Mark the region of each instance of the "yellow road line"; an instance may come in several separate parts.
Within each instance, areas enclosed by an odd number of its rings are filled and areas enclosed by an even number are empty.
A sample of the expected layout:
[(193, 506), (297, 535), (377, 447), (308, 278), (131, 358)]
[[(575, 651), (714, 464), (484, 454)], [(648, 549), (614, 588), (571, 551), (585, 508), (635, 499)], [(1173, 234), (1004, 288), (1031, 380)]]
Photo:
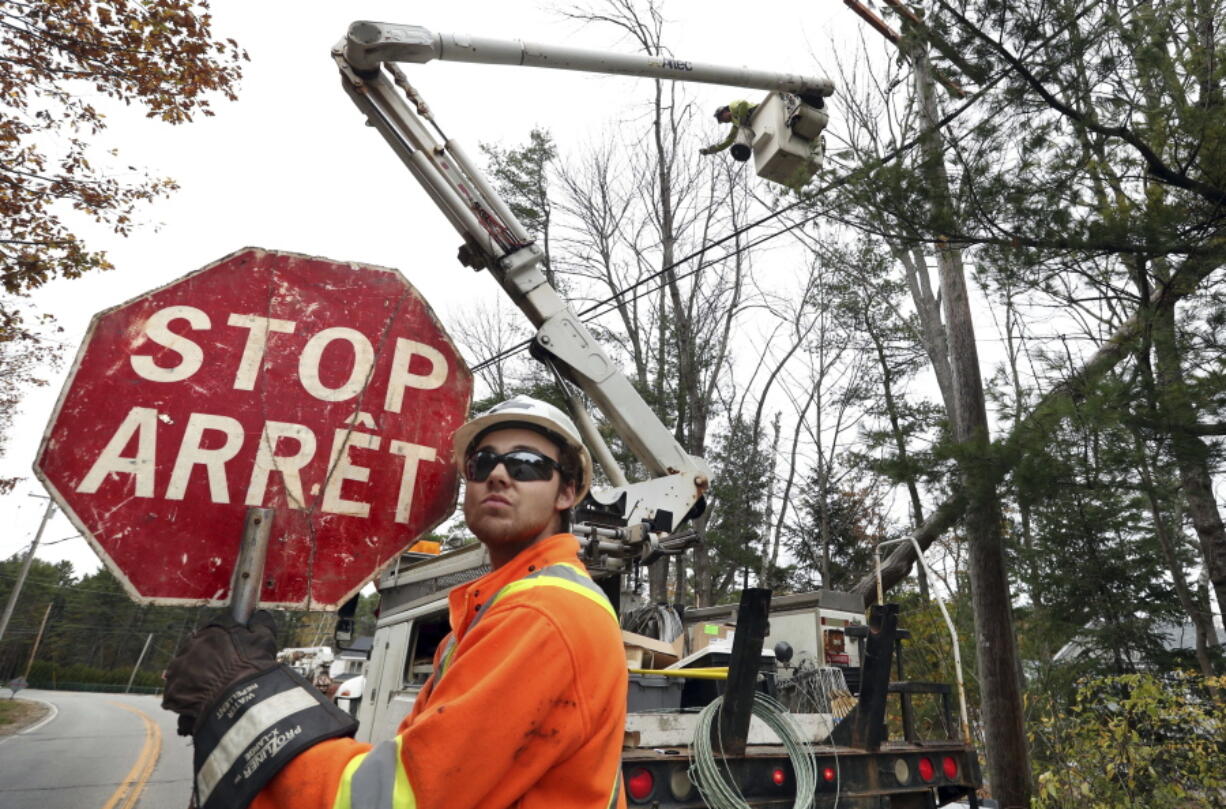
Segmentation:
[(152, 775), (160, 756), (162, 741), (161, 729), (156, 722), (147, 716), (143, 716), (146, 722), (148, 737), (147, 747), (149, 754), (146, 758), (144, 767), (134, 784), (122, 809), (132, 809), (141, 795)]
[(134, 707), (108, 700), (109, 704), (135, 714), (141, 718), (145, 728), (145, 741), (136, 761), (116, 790), (101, 809), (131, 809), (139, 798), (152, 774), (160, 755), (161, 745), (161, 729), (146, 713)]

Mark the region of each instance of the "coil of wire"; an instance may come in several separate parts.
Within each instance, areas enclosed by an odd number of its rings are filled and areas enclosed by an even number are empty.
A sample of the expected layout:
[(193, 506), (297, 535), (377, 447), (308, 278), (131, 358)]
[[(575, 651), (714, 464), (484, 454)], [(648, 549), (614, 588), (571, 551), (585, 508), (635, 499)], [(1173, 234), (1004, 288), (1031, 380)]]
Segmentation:
[[(719, 751), (721, 758), (716, 758), (713, 741), (718, 744), (720, 707), (724, 701), (722, 695), (713, 701), (700, 713), (692, 744), (693, 755), (689, 776), (704, 800), (713, 809), (750, 809), (750, 805), (737, 785), (733, 773), (724, 762), (722, 746)], [(798, 727), (781, 704), (762, 692), (755, 692), (752, 713), (771, 729), (779, 738), (787, 752), (794, 772), (796, 791), (793, 809), (811, 809), (815, 801), (818, 778), (815, 754)]]

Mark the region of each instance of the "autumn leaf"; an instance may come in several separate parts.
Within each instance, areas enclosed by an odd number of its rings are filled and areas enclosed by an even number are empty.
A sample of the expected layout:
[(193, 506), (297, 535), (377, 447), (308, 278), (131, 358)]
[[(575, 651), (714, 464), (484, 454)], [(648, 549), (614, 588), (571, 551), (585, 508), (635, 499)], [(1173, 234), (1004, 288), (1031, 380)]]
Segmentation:
[[(20, 295), (55, 278), (70, 278), (111, 267), (104, 253), (85, 246), (63, 214), (67, 209), (80, 212), (122, 236), (130, 234), (136, 209), (176, 189), (173, 180), (145, 176), (134, 181), (109, 176), (89, 161), (90, 139), (106, 128), (106, 118), (80, 94), (86, 83), (97, 93), (124, 104), (144, 107), (148, 116), (173, 124), (187, 123), (198, 115), (212, 115), (210, 100), (217, 95), (233, 101), (247, 54), (232, 40), (214, 41), (207, 3), (202, 0), (104, 0), (42, 0), (36, 3), (5, 3), (0, 10), (0, 90), (0, 250), (0, 284), (7, 293)], [(0, 301), (0, 324), (10, 323), (11, 304)], [(61, 143), (52, 154), (47, 143)]]

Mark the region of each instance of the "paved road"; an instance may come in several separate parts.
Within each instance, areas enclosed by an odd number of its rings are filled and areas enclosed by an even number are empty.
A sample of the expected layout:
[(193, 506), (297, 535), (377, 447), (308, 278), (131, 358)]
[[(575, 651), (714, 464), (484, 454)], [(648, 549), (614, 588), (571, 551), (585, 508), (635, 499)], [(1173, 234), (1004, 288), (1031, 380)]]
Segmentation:
[(56, 710), (48, 721), (16, 735), (0, 738), (0, 809), (185, 809), (189, 800), (192, 754), (187, 739), (175, 735), (175, 715), (162, 710), (155, 696), (29, 690), (22, 691), (19, 698), (36, 699), (52, 704)]

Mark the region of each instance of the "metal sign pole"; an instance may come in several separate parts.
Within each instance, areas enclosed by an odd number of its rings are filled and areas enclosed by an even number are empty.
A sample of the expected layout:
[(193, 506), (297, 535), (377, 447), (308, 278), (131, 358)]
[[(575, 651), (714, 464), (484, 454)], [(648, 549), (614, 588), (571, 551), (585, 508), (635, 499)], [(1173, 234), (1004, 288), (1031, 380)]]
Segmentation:
[(231, 615), (239, 623), (246, 624), (259, 604), (263, 574), (274, 514), (273, 508), (247, 507), (239, 554), (235, 567), (231, 590)]

